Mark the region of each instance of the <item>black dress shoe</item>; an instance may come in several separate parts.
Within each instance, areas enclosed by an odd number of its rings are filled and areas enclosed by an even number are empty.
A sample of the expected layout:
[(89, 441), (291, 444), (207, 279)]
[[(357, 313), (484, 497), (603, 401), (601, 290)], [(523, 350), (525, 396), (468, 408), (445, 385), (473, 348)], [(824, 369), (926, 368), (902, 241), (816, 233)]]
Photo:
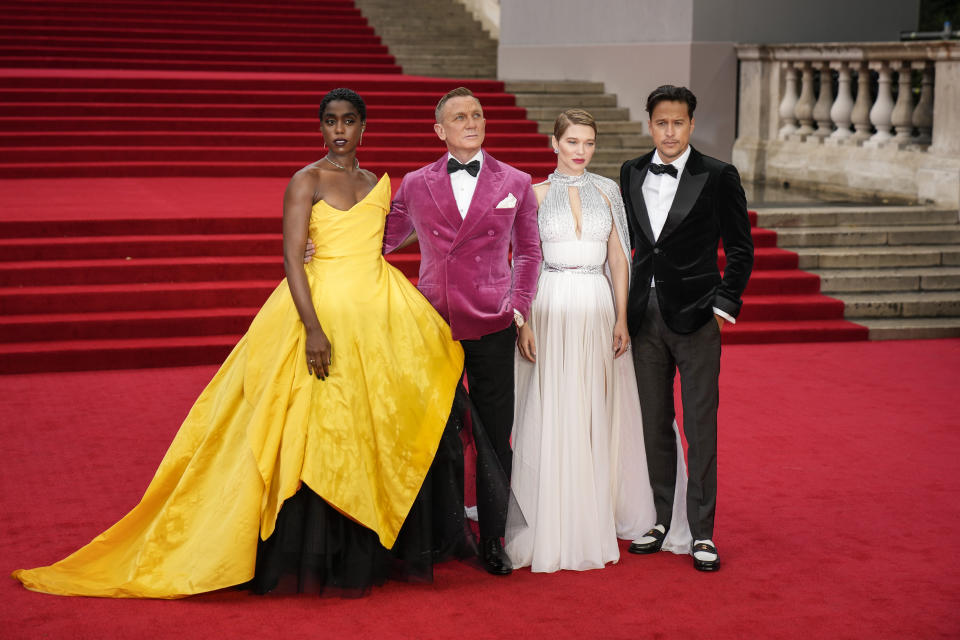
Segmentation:
[(666, 532), (662, 532), (655, 527), (645, 533), (643, 537), (651, 537), (655, 539), (650, 542), (642, 543), (632, 542), (627, 551), (634, 554), (652, 554), (660, 551), (663, 543), (666, 536)]
[(485, 569), (490, 573), (494, 575), (509, 575), (512, 571), (512, 565), (505, 552), (498, 537), (481, 539), (480, 543), (481, 551), (481, 559)]
[(706, 542), (699, 542), (693, 546), (693, 554), (699, 551), (714, 554), (715, 560), (700, 560), (694, 554), (694, 565), (695, 569), (706, 572), (717, 571), (720, 567), (720, 560), (715, 546)]

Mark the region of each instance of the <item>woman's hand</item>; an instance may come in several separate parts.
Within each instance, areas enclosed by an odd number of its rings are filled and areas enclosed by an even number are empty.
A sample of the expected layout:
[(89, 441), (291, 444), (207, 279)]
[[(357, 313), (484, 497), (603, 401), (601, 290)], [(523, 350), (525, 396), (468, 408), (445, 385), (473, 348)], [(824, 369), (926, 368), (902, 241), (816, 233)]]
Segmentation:
[(536, 350), (534, 334), (528, 322), (518, 329), (517, 343), (521, 356), (531, 362), (536, 362)]
[(626, 320), (621, 320), (615, 324), (613, 332), (613, 347), (615, 354), (615, 358), (618, 358), (626, 352), (629, 346), (630, 341)]
[(307, 330), (305, 351), (309, 371), (311, 375), (315, 375), (322, 380), (329, 376), (329, 371), (332, 361), (332, 346), (322, 329), (318, 327), (319, 328)]
[(311, 261), (315, 253), (315, 246), (313, 243), (311, 238), (307, 237), (306, 242), (303, 260), (303, 264), (309, 264)]

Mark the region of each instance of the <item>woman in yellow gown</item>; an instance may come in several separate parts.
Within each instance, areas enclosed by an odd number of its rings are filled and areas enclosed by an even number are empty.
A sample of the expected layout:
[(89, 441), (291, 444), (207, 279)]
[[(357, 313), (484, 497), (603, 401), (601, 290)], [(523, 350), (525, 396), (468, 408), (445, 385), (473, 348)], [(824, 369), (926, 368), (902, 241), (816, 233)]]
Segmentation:
[[(463, 351), (440, 316), (401, 273), (381, 256), (382, 232), (390, 204), (390, 180), (360, 169), (354, 156), (365, 126), (365, 105), (358, 95), (344, 88), (325, 95), (319, 112), (329, 155), (294, 174), (284, 199), (284, 254), (287, 274), (191, 409), (139, 504), (130, 513), (83, 548), (51, 566), (13, 572), (13, 576), (31, 590), (64, 595), (173, 598), (244, 584), (261, 593), (273, 589), (283, 573), (293, 570), (300, 588), (333, 586), (358, 591), (404, 571), (429, 578), (433, 560), (462, 546), (462, 456), (457, 456), (458, 436), (447, 424), (463, 364)], [(308, 233), (316, 244), (316, 255), (306, 267), (302, 259)]]

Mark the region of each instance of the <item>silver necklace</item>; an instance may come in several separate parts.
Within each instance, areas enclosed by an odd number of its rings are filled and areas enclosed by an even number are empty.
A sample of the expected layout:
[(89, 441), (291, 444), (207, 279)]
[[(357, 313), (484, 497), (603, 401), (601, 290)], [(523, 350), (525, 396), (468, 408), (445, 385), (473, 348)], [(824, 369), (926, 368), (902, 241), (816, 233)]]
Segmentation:
[[(346, 167), (332, 160), (329, 156), (325, 156), (323, 159), (327, 161), (336, 167), (342, 170), (347, 170)], [(354, 161), (354, 169), (359, 169), (359, 164), (358, 160), (355, 156)]]

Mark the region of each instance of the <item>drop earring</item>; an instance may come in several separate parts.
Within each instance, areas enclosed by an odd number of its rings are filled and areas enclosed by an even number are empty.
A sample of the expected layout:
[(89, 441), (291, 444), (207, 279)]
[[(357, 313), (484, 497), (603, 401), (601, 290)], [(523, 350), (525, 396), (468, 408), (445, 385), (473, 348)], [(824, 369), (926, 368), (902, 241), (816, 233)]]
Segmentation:
[(553, 152), (558, 155), (559, 154), (559, 150), (555, 148), (554, 150), (553, 148)]

